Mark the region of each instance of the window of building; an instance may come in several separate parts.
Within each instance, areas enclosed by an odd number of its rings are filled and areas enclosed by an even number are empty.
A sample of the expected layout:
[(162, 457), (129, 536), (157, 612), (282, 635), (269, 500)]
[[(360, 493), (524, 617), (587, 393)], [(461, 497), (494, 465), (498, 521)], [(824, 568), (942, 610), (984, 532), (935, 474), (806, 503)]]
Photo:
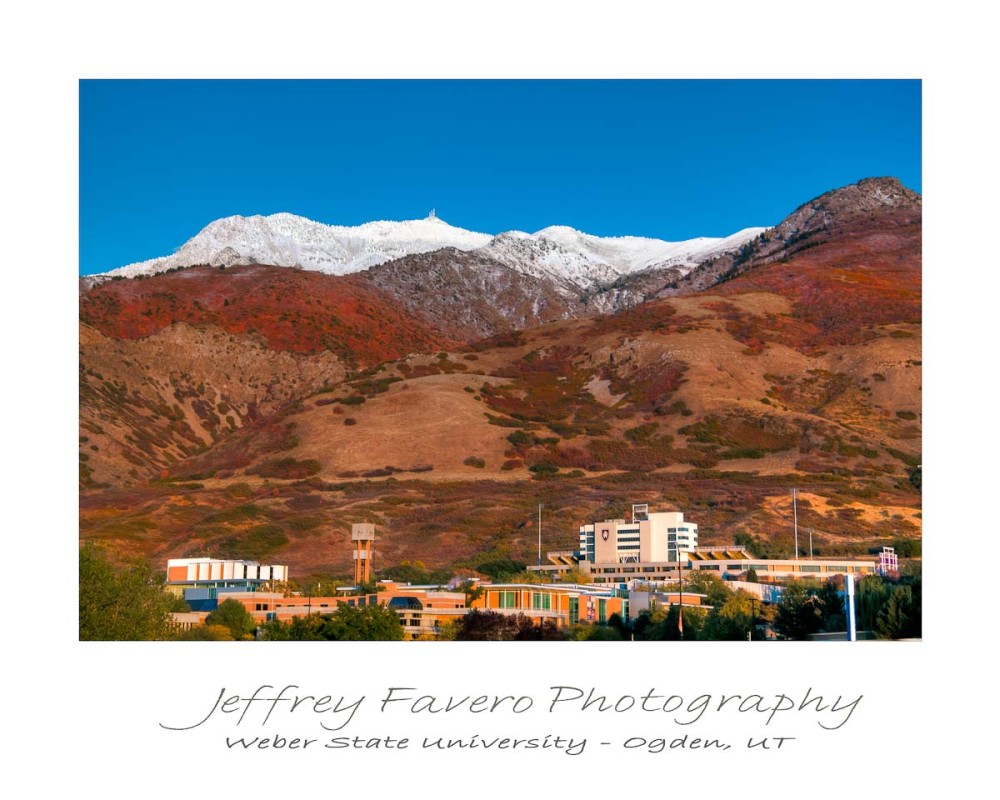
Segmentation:
[(536, 610), (551, 610), (551, 595), (547, 593), (534, 592), (532, 595), (532, 608)]
[(599, 623), (606, 623), (607, 619), (607, 599), (600, 599), (598, 605), (598, 619)]
[(579, 597), (569, 597), (569, 623), (572, 624), (579, 622)]
[(500, 608), (517, 608), (517, 592), (513, 591), (502, 591), (498, 593), (498, 604)]
[(713, 570), (717, 571), (720, 570), (720, 565), (701, 564), (699, 567), (700, 570)]

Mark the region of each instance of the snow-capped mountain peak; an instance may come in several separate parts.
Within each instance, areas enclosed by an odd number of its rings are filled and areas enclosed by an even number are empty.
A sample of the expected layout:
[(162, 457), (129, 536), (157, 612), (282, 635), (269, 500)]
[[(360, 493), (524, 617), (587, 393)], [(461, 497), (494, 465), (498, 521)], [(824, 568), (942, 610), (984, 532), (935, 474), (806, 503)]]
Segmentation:
[(374, 221), (355, 226), (328, 225), (286, 212), (262, 216), (229, 216), (210, 223), (172, 255), (133, 264), (105, 273), (108, 277), (149, 275), (180, 267), (200, 265), (227, 266), (252, 263), (301, 268), (339, 275), (362, 271), (385, 262), (407, 256), (449, 248), (476, 252), (528, 275), (549, 278), (569, 289), (586, 289), (635, 271), (669, 266), (685, 271), (720, 253), (736, 249), (765, 229), (751, 227), (723, 239), (702, 237), (677, 243), (642, 237), (597, 237), (566, 226), (551, 226), (533, 233), (510, 231), (493, 236), (450, 225), (431, 211), (424, 219), (399, 221)]
[(173, 255), (128, 265), (107, 273), (111, 276), (131, 277), (154, 274), (174, 268), (206, 264), (216, 266), (253, 263), (302, 268), (340, 275), (364, 270), (381, 263), (408, 255), (452, 247), (467, 251), (483, 246), (493, 237), (452, 226), (434, 215), (418, 220), (396, 221), (374, 221), (355, 226), (328, 225), (286, 212), (264, 216), (231, 216), (212, 222), (186, 243)]

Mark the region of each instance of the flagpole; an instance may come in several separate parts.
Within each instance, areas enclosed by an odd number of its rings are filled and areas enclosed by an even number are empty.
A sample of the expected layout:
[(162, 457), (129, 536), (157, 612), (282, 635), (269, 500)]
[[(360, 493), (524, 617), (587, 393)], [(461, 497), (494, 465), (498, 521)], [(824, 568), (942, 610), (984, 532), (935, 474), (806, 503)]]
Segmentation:
[(539, 566), (542, 564), (541, 547), (542, 525), (542, 504), (538, 504), (538, 546), (537, 563)]

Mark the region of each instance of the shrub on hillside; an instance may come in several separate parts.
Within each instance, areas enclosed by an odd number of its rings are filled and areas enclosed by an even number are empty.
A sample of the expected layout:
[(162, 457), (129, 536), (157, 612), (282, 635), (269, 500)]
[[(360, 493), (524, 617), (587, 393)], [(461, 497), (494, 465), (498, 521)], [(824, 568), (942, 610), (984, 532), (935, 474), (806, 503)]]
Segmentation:
[(319, 473), (321, 466), (318, 460), (310, 459), (300, 461), (290, 457), (278, 459), (272, 459), (246, 471), (250, 474), (257, 474), (262, 477), (284, 479), (303, 479)]

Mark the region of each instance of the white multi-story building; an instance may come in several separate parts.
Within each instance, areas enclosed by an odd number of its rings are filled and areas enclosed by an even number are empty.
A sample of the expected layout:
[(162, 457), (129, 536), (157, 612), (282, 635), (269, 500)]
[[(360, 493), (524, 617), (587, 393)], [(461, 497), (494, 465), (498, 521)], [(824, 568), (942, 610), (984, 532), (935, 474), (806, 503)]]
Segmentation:
[(680, 554), (693, 552), (697, 546), (698, 526), (692, 522), (685, 522), (683, 512), (649, 512), (647, 504), (633, 505), (631, 521), (620, 519), (608, 520), (582, 525), (580, 529), (580, 560), (597, 563), (675, 562), (684, 557)]
[(262, 583), (272, 581), (284, 582), (288, 580), (288, 567), (284, 565), (262, 565), (255, 561), (228, 559), (203, 558), (187, 558), (169, 559), (167, 563), (167, 583), (196, 585), (200, 583), (248, 582), (253, 583)]

